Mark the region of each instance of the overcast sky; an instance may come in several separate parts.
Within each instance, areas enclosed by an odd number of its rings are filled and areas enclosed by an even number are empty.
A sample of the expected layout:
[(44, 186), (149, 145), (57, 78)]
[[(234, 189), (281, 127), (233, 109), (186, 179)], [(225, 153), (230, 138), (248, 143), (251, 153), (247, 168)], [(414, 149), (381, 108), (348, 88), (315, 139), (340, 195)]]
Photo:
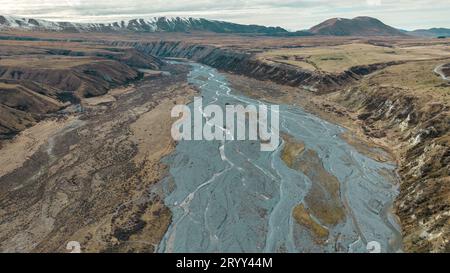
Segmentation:
[(342, 17), (351, 18), (362, 15), (375, 17), (392, 26), (409, 30), (420, 28), (443, 27), (450, 28), (450, 0), (271, 0), (140, 0), (4, 0), (0, 0), (0, 14), (24, 16), (60, 21), (93, 22), (106, 22), (118, 20), (136, 18), (146, 18), (156, 16), (175, 16), (198, 17), (230, 21), (240, 23), (279, 26), (292, 30), (306, 29), (326, 19), (334, 17)]

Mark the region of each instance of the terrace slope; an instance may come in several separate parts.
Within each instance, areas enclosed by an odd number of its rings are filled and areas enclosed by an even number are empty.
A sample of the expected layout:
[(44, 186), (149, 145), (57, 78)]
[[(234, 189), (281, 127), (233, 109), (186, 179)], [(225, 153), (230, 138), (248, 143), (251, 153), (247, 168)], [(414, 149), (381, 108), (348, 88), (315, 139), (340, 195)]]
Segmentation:
[(45, 117), (54, 113), (72, 104), (79, 104), (81, 99), (102, 95), (111, 89), (141, 78), (144, 74), (138, 69), (145, 69), (158, 70), (163, 63), (157, 58), (149, 55), (145, 55), (132, 48), (107, 48), (94, 44), (88, 45), (80, 43), (60, 42), (25, 41), (0, 41), (0, 103), (2, 115), (0, 121), (0, 139), (8, 139)]

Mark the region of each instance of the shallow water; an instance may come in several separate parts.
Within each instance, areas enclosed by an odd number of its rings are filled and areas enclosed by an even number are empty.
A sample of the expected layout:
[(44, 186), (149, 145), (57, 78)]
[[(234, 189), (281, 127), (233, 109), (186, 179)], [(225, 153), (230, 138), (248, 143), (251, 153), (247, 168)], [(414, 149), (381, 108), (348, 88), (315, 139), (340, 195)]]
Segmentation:
[[(288, 168), (280, 158), (283, 142), (275, 152), (260, 152), (260, 143), (253, 141), (180, 141), (173, 155), (165, 159), (169, 165), (171, 177), (164, 182), (167, 190), (166, 204), (173, 212), (173, 221), (159, 247), (159, 252), (367, 252), (367, 244), (373, 241), (380, 242), (382, 252), (400, 252), (400, 229), (390, 213), (390, 207), (398, 192), (397, 187), (379, 172), (383, 170), (393, 170), (395, 166), (375, 161), (361, 154), (338, 136), (346, 130), (338, 126), (327, 122), (296, 107), (280, 104), (280, 130), (305, 143), (306, 148), (316, 152), (322, 161), (325, 169), (340, 181), (341, 201), (346, 204), (346, 220), (330, 229), (330, 236), (326, 244), (318, 244), (309, 232), (297, 224), (292, 215), (293, 208), (304, 201), (313, 181), (300, 172)], [(229, 88), (226, 78), (216, 70), (203, 65), (191, 63), (192, 69), (188, 81), (200, 88), (203, 98), (203, 106), (213, 103), (225, 107), (226, 103), (233, 104), (260, 104), (259, 101), (238, 95)]]

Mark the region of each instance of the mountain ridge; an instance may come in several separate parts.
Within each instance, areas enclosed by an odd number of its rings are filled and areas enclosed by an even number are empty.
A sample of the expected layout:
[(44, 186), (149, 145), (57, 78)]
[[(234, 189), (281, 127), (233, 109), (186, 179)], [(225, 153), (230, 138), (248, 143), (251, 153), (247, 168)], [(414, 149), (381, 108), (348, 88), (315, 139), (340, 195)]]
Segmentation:
[(410, 35), (421, 37), (432, 37), (430, 38), (437, 37), (450, 37), (450, 28), (432, 28), (428, 29), (419, 29), (411, 31), (408, 31), (406, 32)]
[(17, 17), (19, 16), (0, 15), (0, 30), (42, 31), (57, 32), (103, 32), (148, 33), (171, 32), (207, 32), (227, 34), (251, 34), (284, 37), (309, 36), (315, 35), (324, 36), (405, 36), (427, 37), (431, 38), (440, 37), (450, 37), (450, 29), (444, 28), (419, 29), (411, 31), (403, 30), (387, 25), (378, 19), (367, 16), (359, 16), (351, 19), (338, 17), (326, 20), (314, 26), (307, 30), (289, 31), (281, 27), (276, 27), (253, 24), (248, 25), (216, 20), (212, 20), (203, 18), (183, 17), (153, 17), (148, 19), (138, 18), (134, 19), (117, 21), (108, 23), (87, 23), (65, 22), (57, 22), (40, 19)]
[(219, 33), (274, 34), (279, 34), (288, 33), (288, 31), (280, 27), (270, 27), (258, 25), (247, 25), (215, 20), (210, 20), (202, 18), (182, 17), (154, 17), (150, 19), (139, 18), (135, 19), (118, 21), (110, 23), (84, 23), (62, 22), (57, 22), (12, 16), (0, 15), (0, 30), (26, 30), (72, 32), (147, 32), (151, 33), (156, 32), (180, 32), (203, 31)]

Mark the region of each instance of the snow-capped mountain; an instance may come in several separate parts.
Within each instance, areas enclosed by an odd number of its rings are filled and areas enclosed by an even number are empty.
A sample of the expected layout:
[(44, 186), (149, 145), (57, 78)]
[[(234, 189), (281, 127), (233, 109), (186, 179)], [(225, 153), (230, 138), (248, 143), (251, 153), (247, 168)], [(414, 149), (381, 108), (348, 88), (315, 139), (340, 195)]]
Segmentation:
[(136, 19), (125, 21), (121, 21), (110, 23), (82, 23), (60, 22), (54, 22), (29, 18), (23, 18), (12, 16), (0, 16), (0, 30), (29, 30), (75, 32), (179, 32), (202, 31), (221, 33), (244, 33), (248, 34), (252, 33), (261, 34), (274, 34), (287, 33), (288, 31), (279, 27), (269, 27), (254, 25), (245, 25), (199, 18), (185, 18), (175, 17), (171, 18), (167, 17), (156, 17), (149, 19)]

